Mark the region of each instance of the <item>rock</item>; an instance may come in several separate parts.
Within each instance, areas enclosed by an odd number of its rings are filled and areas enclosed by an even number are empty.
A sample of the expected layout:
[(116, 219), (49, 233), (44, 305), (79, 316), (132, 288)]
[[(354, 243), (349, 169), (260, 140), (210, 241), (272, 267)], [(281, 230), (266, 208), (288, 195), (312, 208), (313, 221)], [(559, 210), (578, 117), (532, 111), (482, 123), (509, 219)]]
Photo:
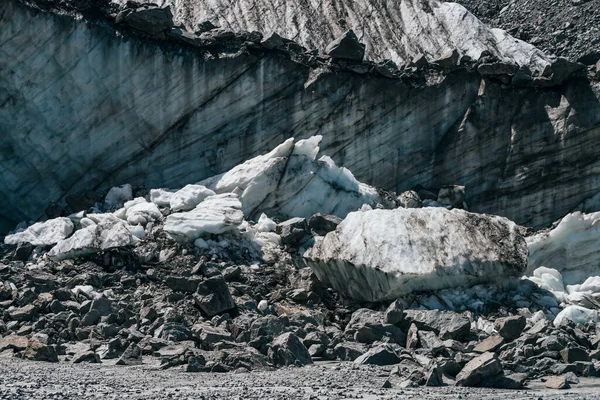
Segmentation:
[[(505, 218), (437, 208), (406, 209), (400, 208), (393, 210), (376, 210), (350, 213), (334, 232), (330, 232), (304, 254), (305, 260), (320, 280), (345, 295), (354, 299), (373, 302), (394, 299), (415, 291), (437, 290), (450, 287), (465, 286), (522, 274), (527, 264), (527, 248), (516, 224)], [(449, 247), (439, 245), (440, 240), (454, 244)], [(507, 239), (499, 242), (496, 237), (502, 237)]]
[(277, 366), (286, 366), (291, 365), (302, 366), (312, 364), (312, 360), (308, 351), (299, 338), (294, 334), (290, 332), (287, 332), (275, 338), (271, 344), (268, 353), (268, 357), (270, 362)]
[(354, 32), (350, 29), (329, 44), (325, 50), (326, 54), (334, 58), (348, 59), (353, 60), (362, 61), (365, 53), (365, 45), (360, 43)]
[(494, 63), (483, 63), (478, 66), (477, 70), (481, 75), (485, 76), (489, 76), (496, 77), (504, 75), (508, 76), (512, 76), (516, 74), (519, 69), (518, 65), (511, 63), (499, 62)]
[(4, 238), (4, 244), (17, 245), (25, 243), (29, 243), (34, 246), (48, 246), (53, 245), (73, 234), (74, 226), (70, 219), (65, 217), (61, 217), (42, 222), (35, 223), (23, 231), (14, 234), (8, 235)]
[(255, 339), (262, 336), (269, 337), (273, 337), (281, 335), (285, 330), (286, 328), (283, 322), (277, 317), (273, 315), (267, 315), (267, 316), (259, 318), (252, 322), (250, 329), (250, 335), (251, 339)]
[(408, 328), (407, 337), (406, 348), (409, 349), (415, 349), (419, 347), (419, 339), (418, 330), (417, 326), (413, 323), (411, 323), (409, 330)]
[(16, 248), (14, 254), (14, 259), (25, 262), (28, 261), (34, 249), (33, 245), (29, 243), (19, 243)]
[(204, 234), (222, 234), (231, 231), (241, 224), (243, 219), (242, 204), (239, 200), (237, 195), (230, 193), (208, 197), (191, 211), (171, 214), (166, 219), (163, 229), (179, 241), (194, 241)]
[(425, 378), (425, 386), (431, 387), (435, 387), (444, 386), (443, 377), (441, 370), (435, 365), (426, 373)]
[(100, 320), (101, 316), (98, 310), (91, 310), (85, 314), (81, 320), (81, 326), (83, 327), (96, 325)]
[(100, 356), (93, 351), (89, 350), (90, 351), (85, 351), (77, 353), (73, 356), (72, 360), (71, 360), (73, 364), (82, 363), (82, 362), (89, 363), (101, 363)]
[(465, 315), (456, 313), (451, 311), (429, 310), (406, 310), (404, 319), (401, 324), (402, 327), (408, 328), (413, 322), (418, 329), (429, 330), (434, 332), (439, 335), (442, 340), (451, 339), (462, 340), (470, 333), (471, 321)]
[(208, 20), (198, 23), (194, 32), (199, 35), (199, 34), (210, 31), (210, 30), (217, 29), (218, 27)]
[(453, 185), (455, 186), (448, 186), (442, 187), (439, 191), (438, 195), (437, 202), (444, 205), (448, 205), (454, 208), (465, 208), (465, 187), (463, 186)]
[(36, 306), (30, 304), (19, 308), (14, 309), (8, 312), (11, 319), (17, 321), (31, 321), (33, 317), (38, 311)]
[(364, 364), (381, 365), (379, 366), (388, 365), (392, 365), (396, 364), (401, 361), (398, 354), (399, 352), (399, 347), (389, 344), (383, 344), (375, 347), (371, 349), (365, 353), (354, 360), (354, 364)]
[(600, 79), (600, 61), (599, 59), (596, 63), (595, 68), (595, 75), (597, 79)]
[(505, 343), (504, 338), (497, 336), (490, 336), (481, 342), (477, 344), (473, 350), (474, 352), (481, 353), (493, 352), (497, 350), (501, 346)]
[(112, 301), (105, 297), (101, 296), (94, 299), (90, 306), (90, 310), (96, 310), (101, 317), (108, 316), (112, 311)]
[(116, 24), (123, 23), (137, 30), (154, 36), (170, 31), (173, 25), (173, 16), (169, 6), (163, 8), (151, 6), (150, 7), (144, 6), (134, 9), (128, 9), (118, 14), (116, 18)]
[(342, 361), (353, 361), (368, 351), (368, 347), (364, 344), (352, 342), (343, 342), (336, 345), (334, 349), (335, 355)]
[(0, 339), (0, 353), (1, 353), (8, 349), (12, 349), (15, 353), (26, 349), (29, 343), (29, 339), (27, 337), (18, 335), (9, 335)]
[(433, 63), (445, 69), (452, 69), (458, 66), (460, 55), (458, 51), (455, 49), (445, 53), (439, 58), (433, 61)]
[(170, 342), (181, 342), (193, 339), (193, 334), (191, 330), (184, 325), (180, 323), (174, 322), (170, 322), (164, 324), (155, 331), (155, 336), (159, 338), (164, 339)]
[(188, 363), (185, 370), (187, 372), (203, 372), (207, 369), (205, 369), (206, 361), (204, 357), (198, 356), (193, 356), (188, 358)]
[(481, 386), (486, 387), (507, 389), (511, 389), (515, 390), (524, 388), (524, 384), (528, 377), (528, 373), (514, 373), (506, 375), (498, 375), (484, 380)]
[(564, 363), (569, 364), (574, 363), (580, 361), (587, 362), (591, 361), (588, 352), (583, 349), (576, 347), (567, 347), (560, 351), (560, 355)]
[(206, 279), (198, 285), (194, 298), (196, 304), (208, 317), (212, 317), (221, 313), (231, 310), (235, 308), (235, 304), (232, 298), (227, 285), (223, 277), (219, 275)]
[(182, 292), (194, 293), (197, 289), (199, 284), (203, 281), (203, 278), (196, 276), (191, 276), (187, 277), (181, 276), (168, 276), (165, 281), (166, 285), (171, 289), (175, 291)]
[(445, 345), (437, 336), (434, 332), (428, 331), (419, 330), (418, 333), (419, 342), (423, 348), (430, 350), (432, 355), (436, 355), (445, 349)]
[(119, 358), (116, 363), (116, 365), (138, 365), (142, 364), (142, 352), (139, 346), (134, 343), (130, 343), (129, 345), (123, 353)]
[(271, 35), (261, 41), (261, 45), (265, 48), (269, 50), (278, 49), (276, 48), (281, 48), (285, 45), (280, 35), (274, 32)]
[(547, 378), (545, 385), (547, 388), (554, 389), (569, 389), (570, 385), (565, 376), (554, 376)]
[(456, 377), (456, 385), (459, 386), (473, 386), (471, 387), (479, 386), (484, 380), (498, 375), (502, 373), (502, 366), (500, 362), (493, 353), (487, 352), (473, 359), (467, 363)]
[(30, 360), (36, 361), (59, 362), (55, 347), (41, 343), (38, 339), (31, 339), (28, 343), (27, 347), (22, 354), (22, 358)]
[(347, 325), (345, 331), (348, 334), (353, 332), (355, 341), (362, 343), (371, 343), (387, 338), (398, 344), (403, 344), (405, 341), (405, 337), (402, 331), (394, 325), (384, 323), (382, 313), (363, 308), (354, 312), (351, 319)]
[(288, 220), (277, 225), (276, 232), (280, 235), (282, 243), (292, 246), (297, 246), (301, 241), (308, 233), (306, 220), (303, 218), (293, 218)]
[(397, 300), (392, 302), (385, 312), (383, 317), (383, 321), (388, 324), (396, 325), (402, 321), (404, 314), (402, 303)]
[(334, 215), (327, 215), (318, 213), (311, 216), (308, 222), (308, 229), (312, 232), (318, 235), (323, 236), (328, 233), (334, 231), (337, 227), (342, 221), (342, 219)]
[(406, 191), (402, 193), (397, 197), (397, 201), (402, 207), (407, 208), (421, 208), (423, 204), (417, 192), (410, 190), (411, 191)]

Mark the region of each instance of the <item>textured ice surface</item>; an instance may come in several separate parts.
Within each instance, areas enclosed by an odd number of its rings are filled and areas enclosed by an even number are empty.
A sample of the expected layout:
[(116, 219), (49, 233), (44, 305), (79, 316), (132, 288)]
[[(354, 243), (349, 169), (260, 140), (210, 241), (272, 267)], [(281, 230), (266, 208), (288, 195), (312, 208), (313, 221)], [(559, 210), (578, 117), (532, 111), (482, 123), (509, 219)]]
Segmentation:
[(191, 211), (171, 214), (166, 219), (163, 229), (175, 238), (180, 240), (193, 241), (199, 238), (204, 234), (221, 234), (233, 230), (242, 223), (243, 219), (242, 206), (237, 195), (231, 193), (227, 193), (208, 197)]
[(39, 222), (34, 224), (23, 231), (6, 236), (4, 240), (5, 244), (14, 245), (22, 243), (30, 243), (35, 246), (43, 246), (52, 245), (69, 236), (73, 232), (74, 228), (72, 221), (68, 218), (60, 217), (43, 222)]
[(535, 269), (542, 266), (555, 269), (561, 273), (563, 282), (567, 285), (580, 284), (591, 276), (600, 275), (600, 212), (585, 214), (575, 212), (564, 217), (556, 227), (550, 231), (531, 236), (526, 239), (529, 251), (528, 268), (528, 276)]
[(337, 290), (352, 298), (368, 301), (379, 301), (399, 297), (415, 291), (435, 290), (497, 280), (510, 276), (519, 276), (524, 272), (527, 260), (526, 244), (517, 227), (512, 221), (501, 217), (470, 213), (462, 210), (448, 210), (441, 208), (377, 210), (350, 213), (334, 232), (329, 233), (303, 255), (320, 280), (330, 284)]
[(571, 305), (562, 310), (556, 317), (554, 320), (554, 325), (558, 327), (564, 322), (568, 320), (572, 321), (577, 324), (586, 324), (591, 322), (594, 323), (598, 321), (598, 311), (585, 308), (579, 306)]
[(215, 195), (217, 193), (201, 185), (187, 185), (179, 190), (171, 196), (169, 207), (174, 211), (188, 211), (193, 209), (207, 197)]
[(364, 204), (375, 205), (382, 201), (375, 188), (357, 181), (349, 170), (338, 166), (328, 157), (324, 156), (316, 160), (319, 149), (318, 145), (322, 138), (320, 135), (294, 143), (294, 139), (289, 139), (267, 154), (256, 157), (237, 166), (225, 173), (205, 180), (199, 183), (221, 193), (232, 192), (239, 193), (243, 212), (248, 219), (257, 219), (262, 213), (282, 219), (297, 217), (308, 218), (316, 213), (332, 214), (343, 218), (350, 212), (358, 209)]

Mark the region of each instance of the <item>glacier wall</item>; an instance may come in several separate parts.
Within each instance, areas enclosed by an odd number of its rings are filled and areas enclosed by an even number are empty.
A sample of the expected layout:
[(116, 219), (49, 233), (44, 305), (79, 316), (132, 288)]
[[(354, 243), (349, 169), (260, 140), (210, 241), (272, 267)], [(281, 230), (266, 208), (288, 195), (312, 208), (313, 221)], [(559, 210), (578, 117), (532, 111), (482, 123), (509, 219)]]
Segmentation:
[(467, 185), (470, 210), (501, 214), (525, 225), (546, 226), (600, 191), (600, 152), (596, 144), (600, 138), (600, 85), (580, 78), (549, 89), (517, 88), (485, 80), (475, 71), (459, 70), (419, 83), (346, 72), (324, 74), (307, 86), (312, 70), (272, 52), (243, 53), (208, 60), (196, 49), (119, 34), (108, 23), (88, 21), (26, 7), (17, 0), (6, 0), (0, 10), (0, 223), (5, 230), (21, 220), (39, 218), (50, 201), (60, 202), (67, 193), (106, 188), (126, 182), (153, 187), (180, 187), (224, 171), (274, 147), (289, 137), (304, 138), (322, 134), (321, 152), (330, 155), (338, 165), (349, 168), (360, 181), (400, 191), (418, 184), (434, 187), (449, 184)]

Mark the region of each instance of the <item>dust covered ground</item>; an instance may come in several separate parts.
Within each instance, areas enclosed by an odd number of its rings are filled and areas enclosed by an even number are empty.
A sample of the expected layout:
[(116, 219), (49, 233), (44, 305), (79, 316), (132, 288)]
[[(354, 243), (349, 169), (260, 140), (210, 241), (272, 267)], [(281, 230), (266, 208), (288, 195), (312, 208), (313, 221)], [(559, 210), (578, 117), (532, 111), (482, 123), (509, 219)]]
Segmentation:
[(38, 363), (9, 358), (0, 358), (0, 398), (5, 399), (213, 399), (221, 398), (236, 399), (393, 399), (403, 398), (424, 399), (496, 399), (500, 398), (521, 399), (600, 399), (600, 379), (581, 378), (581, 383), (563, 391), (545, 389), (542, 382), (538, 380), (531, 383), (528, 389), (515, 391), (492, 389), (450, 387), (430, 388), (399, 388), (400, 378), (389, 377), (392, 388), (381, 388), (389, 376), (391, 367), (356, 366), (351, 363), (329, 363), (300, 368), (286, 368), (274, 371), (243, 373), (186, 373), (181, 370), (171, 369), (166, 371), (157, 369), (158, 365), (150, 364), (133, 367), (124, 367), (112, 365)]

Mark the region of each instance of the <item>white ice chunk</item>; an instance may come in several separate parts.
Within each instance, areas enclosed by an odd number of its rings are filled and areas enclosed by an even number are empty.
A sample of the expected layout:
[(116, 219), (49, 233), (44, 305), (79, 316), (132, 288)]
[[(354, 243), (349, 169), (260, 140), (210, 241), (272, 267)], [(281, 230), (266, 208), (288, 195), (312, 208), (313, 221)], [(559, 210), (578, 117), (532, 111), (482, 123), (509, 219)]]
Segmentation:
[(96, 222), (89, 218), (82, 218), (80, 222), (80, 224), (82, 228), (86, 228), (90, 226), (96, 225)]
[(243, 214), (241, 210), (241, 204), (236, 194), (227, 194), (216, 195), (207, 198), (192, 211), (172, 214), (167, 217), (164, 227), (164, 231), (179, 239), (190, 241), (194, 241), (204, 234), (221, 234), (233, 230), (243, 222)]
[(127, 201), (133, 199), (133, 192), (132, 188), (130, 184), (126, 184), (120, 186), (114, 187), (110, 189), (105, 198), (105, 203), (106, 207), (112, 209), (120, 207)]
[(294, 145), (293, 139), (289, 139), (270, 153), (251, 159), (223, 174), (200, 182), (218, 193), (231, 192), (241, 193), (240, 198), (244, 214), (251, 219), (256, 219), (263, 213), (285, 219), (296, 217), (308, 218), (316, 213), (332, 214), (344, 218), (349, 212), (357, 210), (363, 203), (374, 206), (382, 201), (375, 188), (357, 181), (349, 170), (337, 166), (329, 157), (324, 156), (315, 161), (321, 137), (317, 136), (299, 141)]
[(272, 232), (276, 230), (277, 224), (276, 222), (269, 218), (268, 218), (266, 214), (262, 213), (256, 225), (256, 230), (259, 232)]
[(377, 210), (350, 213), (334, 231), (329, 233), (304, 254), (305, 260), (320, 280), (349, 297), (370, 302), (394, 299), (415, 291), (425, 291), (464, 286), (472, 286), (481, 282), (498, 281), (513, 276), (519, 276), (525, 271), (528, 249), (516, 223), (502, 217), (471, 213), (461, 210), (447, 210), (443, 208), (398, 209), (393, 210)]
[[(592, 276), (587, 279), (580, 287), (578, 291), (583, 292), (596, 293), (600, 293), (600, 276)], [(600, 252), (600, 247), (599, 250)]]
[(526, 239), (529, 248), (528, 275), (536, 268), (543, 266), (556, 269), (562, 274), (562, 278), (565, 284), (569, 285), (581, 283), (591, 276), (600, 275), (600, 253), (598, 245), (600, 241), (600, 212), (589, 214), (583, 214), (579, 212), (575, 212), (564, 217), (556, 227), (550, 231), (531, 236)]
[(150, 189), (150, 201), (157, 205), (157, 206), (164, 207), (170, 206), (170, 202), (172, 197), (175, 191), (170, 190), (166, 189)]
[(145, 226), (148, 222), (153, 221), (162, 217), (162, 214), (155, 203), (147, 202), (143, 201), (132, 206), (128, 207), (126, 212), (127, 222), (131, 225), (141, 225)]
[(557, 327), (561, 325), (565, 320), (569, 320), (577, 324), (586, 324), (591, 322), (595, 324), (598, 320), (598, 311), (585, 308), (584, 307), (571, 305), (567, 307), (558, 314), (554, 320), (554, 325)]
[(73, 222), (68, 218), (64, 217), (60, 217), (43, 222), (39, 222), (34, 224), (23, 231), (12, 234), (5, 237), (4, 244), (15, 245), (22, 243), (30, 243), (35, 246), (46, 246), (53, 245), (69, 236), (73, 232), (74, 228)]
[(173, 211), (188, 211), (193, 209), (207, 197), (215, 195), (216, 193), (202, 185), (187, 185), (175, 193), (171, 196), (170, 207)]

